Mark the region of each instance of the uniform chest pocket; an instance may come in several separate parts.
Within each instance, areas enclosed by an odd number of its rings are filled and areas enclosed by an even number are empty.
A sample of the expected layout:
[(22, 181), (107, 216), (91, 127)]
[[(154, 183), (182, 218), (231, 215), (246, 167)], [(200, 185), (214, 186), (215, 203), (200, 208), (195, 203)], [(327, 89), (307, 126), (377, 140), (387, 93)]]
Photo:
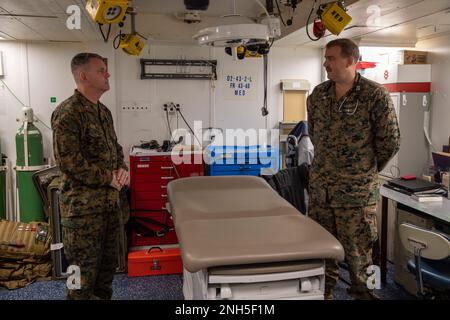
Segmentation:
[(87, 143), (94, 142), (98, 143), (100, 142), (104, 142), (105, 140), (105, 135), (101, 128), (95, 128), (89, 127), (91, 128), (88, 128), (85, 134), (84, 139)]
[(89, 127), (86, 131), (82, 143), (82, 151), (85, 152), (88, 157), (93, 157), (94, 158), (108, 150), (107, 143), (105, 135), (102, 129), (100, 128)]
[(360, 106), (356, 103), (349, 103), (342, 107), (339, 113), (339, 118), (341, 125), (341, 129), (345, 136), (350, 137), (354, 140), (359, 140), (371, 133), (370, 132), (370, 118), (368, 112)]

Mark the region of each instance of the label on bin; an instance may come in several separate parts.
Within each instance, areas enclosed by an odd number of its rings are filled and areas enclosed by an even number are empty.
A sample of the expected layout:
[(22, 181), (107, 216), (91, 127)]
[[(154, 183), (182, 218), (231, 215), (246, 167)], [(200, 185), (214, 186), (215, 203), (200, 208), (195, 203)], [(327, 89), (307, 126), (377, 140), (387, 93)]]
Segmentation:
[(59, 250), (63, 248), (63, 243), (58, 243), (54, 244), (51, 244), (50, 246), (50, 250), (52, 251)]

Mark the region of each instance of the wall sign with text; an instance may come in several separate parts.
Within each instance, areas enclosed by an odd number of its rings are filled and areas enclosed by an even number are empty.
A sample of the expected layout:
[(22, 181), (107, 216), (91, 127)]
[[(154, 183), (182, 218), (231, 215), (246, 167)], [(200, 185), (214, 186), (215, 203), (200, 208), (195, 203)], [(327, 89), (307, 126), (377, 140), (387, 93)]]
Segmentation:
[(241, 72), (237, 71), (235, 72), (225, 72), (223, 77), (224, 91), (224, 98), (228, 100), (255, 100), (257, 95), (256, 96), (257, 86), (257, 73), (249, 72)]

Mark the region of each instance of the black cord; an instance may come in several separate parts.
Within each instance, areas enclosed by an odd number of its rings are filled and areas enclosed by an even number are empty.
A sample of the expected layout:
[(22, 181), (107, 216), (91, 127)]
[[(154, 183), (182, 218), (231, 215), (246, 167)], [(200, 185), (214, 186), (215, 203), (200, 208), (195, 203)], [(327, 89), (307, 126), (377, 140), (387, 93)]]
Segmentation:
[(202, 147), (202, 144), (195, 134), (191, 127), (190, 127), (188, 123), (184, 117), (180, 109), (179, 108), (175, 109), (178, 111), (181, 116), (183, 120), (190, 130), (199, 143), (200, 147)]
[(141, 144), (139, 145), (133, 145), (132, 149), (136, 148), (151, 149), (159, 149), (160, 147), (160, 146), (156, 140), (146, 141), (140, 140)]
[(121, 38), (122, 35), (121, 30), (120, 28), (119, 32), (118, 36), (117, 34), (113, 41), (113, 47), (114, 49), (118, 49), (120, 45), (120, 39), (119, 39), (119, 43), (117, 45), (115, 44), (117, 39), (118, 38)]
[(173, 139), (172, 128), (170, 126), (169, 114), (169, 110), (168, 108), (170, 107), (167, 107), (166, 112), (167, 125), (169, 128), (170, 137), (169, 138), (170, 144), (174, 143), (176, 141), (174, 140)]
[(98, 23), (99, 29), (101, 34), (104, 41), (107, 42), (109, 38), (111, 29), (111, 24), (109, 24), (106, 38), (103, 32), (102, 25), (103, 24)]
[(264, 117), (268, 115), (267, 104), (267, 63), (268, 57), (266, 53), (263, 57), (264, 71), (264, 98), (262, 110), (262, 116)]
[(275, 0), (276, 5), (278, 10), (279, 16), (281, 20), (283, 25), (286, 26), (286, 25), (282, 16), (282, 15), (279, 5), (278, 0)]
[(108, 42), (109, 38), (111, 30), (111, 24), (109, 24), (108, 28), (107, 39)]
[(308, 36), (310, 40), (315, 41), (317, 41), (321, 39), (322, 38), (317, 38), (315, 39), (310, 36), (308, 28), (311, 16), (313, 11), (314, 11), (316, 3), (317, 3), (317, 0), (314, 0), (313, 6), (309, 14), (306, 25), (306, 30), (307, 36)]
[(169, 113), (169, 112), (166, 108), (166, 112), (167, 126), (169, 127), (170, 139), (171, 141), (172, 139), (172, 129), (170, 128)]
[(98, 26), (102, 37), (105, 42), (106, 42), (106, 39), (103, 32), (102, 28), (102, 24), (98, 23)]

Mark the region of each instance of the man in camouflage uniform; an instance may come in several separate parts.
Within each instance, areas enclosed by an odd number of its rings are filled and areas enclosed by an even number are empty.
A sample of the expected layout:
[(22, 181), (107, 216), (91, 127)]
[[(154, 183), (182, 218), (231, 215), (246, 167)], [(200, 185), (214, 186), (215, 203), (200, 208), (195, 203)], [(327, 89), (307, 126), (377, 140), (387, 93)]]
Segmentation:
[[(356, 71), (356, 64), (359, 59), (359, 49), (353, 41), (346, 39), (338, 39), (327, 43), (324, 66), (327, 72), (329, 80), (317, 86), (307, 100), (309, 133), (315, 149), (315, 156), (310, 171), (310, 204), (309, 215), (335, 236), (343, 245), (352, 285), (348, 292), (357, 299), (373, 298), (373, 293), (368, 290), (366, 270), (372, 263), (372, 248), (378, 239), (376, 217), (376, 204), (378, 193), (378, 174), (399, 149), (400, 134), (396, 115), (391, 98), (384, 87), (359, 75)], [(334, 261), (327, 261), (326, 282), (326, 298), (331, 298), (339, 273), (338, 264)]]
[(81, 273), (81, 288), (68, 290), (68, 299), (110, 299), (112, 295), (112, 282), (117, 262), (117, 240), (120, 223), (119, 192), (123, 186), (129, 184), (129, 177), (123, 154), (122, 147), (118, 144), (111, 113), (99, 100), (103, 93), (109, 90), (109, 74), (104, 60), (101, 56), (91, 53), (80, 53), (72, 59), (71, 68), (77, 88), (72, 96), (60, 104), (52, 114), (53, 144), (55, 159), (62, 172), (60, 203), (64, 251), (69, 264), (79, 266)]

